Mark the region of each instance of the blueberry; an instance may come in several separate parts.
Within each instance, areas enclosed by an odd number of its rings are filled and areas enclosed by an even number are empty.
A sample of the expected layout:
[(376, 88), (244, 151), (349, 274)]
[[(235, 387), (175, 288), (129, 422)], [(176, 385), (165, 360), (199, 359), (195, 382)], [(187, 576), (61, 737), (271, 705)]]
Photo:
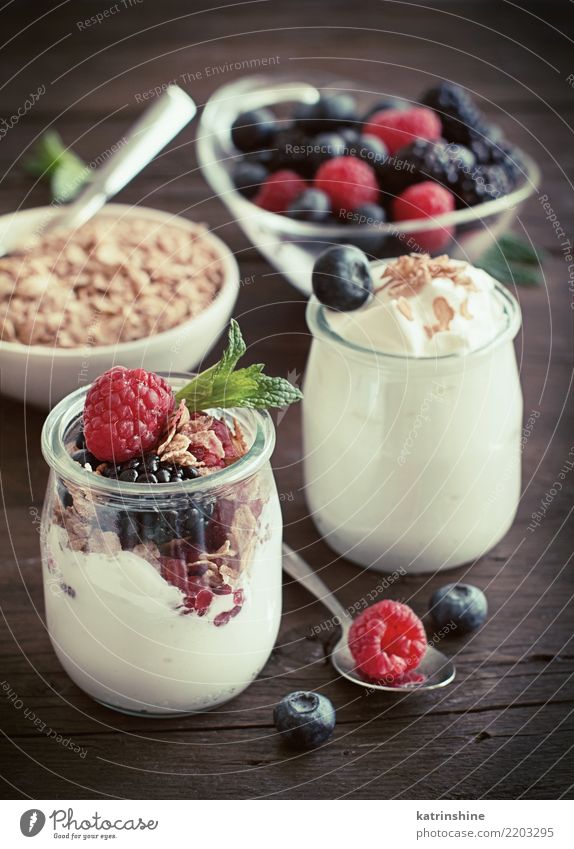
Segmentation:
[(274, 723), (276, 728), (282, 735), (285, 742), (293, 748), (305, 749), (319, 746), (331, 736), (336, 722), (335, 710), (330, 700), (321, 694), (309, 691), (297, 691), (285, 696), (276, 706), (274, 710)]
[(235, 147), (244, 152), (249, 152), (268, 146), (272, 140), (277, 127), (274, 114), (265, 107), (240, 114), (232, 124), (231, 135)]
[(321, 164), (333, 158), (345, 155), (347, 151), (348, 147), (342, 136), (337, 133), (331, 132), (322, 133), (314, 137), (309, 143), (313, 150), (312, 154), (313, 170), (317, 170)]
[(486, 619), (488, 609), (487, 600), (483, 592), (475, 586), (464, 584), (447, 584), (435, 591), (430, 602), (430, 612), (435, 623), (440, 629), (452, 621), (459, 633), (467, 633), (480, 627)]
[(157, 478), (154, 473), (146, 471), (142, 471), (144, 472), (139, 473), (137, 477), (135, 482), (140, 483), (156, 483), (158, 482)]
[(130, 469), (126, 469), (120, 472), (118, 476), (118, 480), (125, 482), (129, 482), (131, 483), (135, 482), (138, 478), (138, 471), (132, 468)]
[(160, 459), (158, 455), (153, 453), (151, 453), (144, 456), (144, 467), (147, 472), (155, 473), (158, 469), (160, 464)]
[[(273, 149), (263, 149), (247, 153), (241, 161), (261, 165), (267, 169), (271, 169), (275, 153)], [(275, 139), (279, 133), (278, 132), (273, 140), (273, 145), (275, 145)]]
[(240, 193), (247, 198), (251, 198), (255, 196), (260, 186), (265, 180), (268, 175), (268, 170), (260, 163), (247, 160), (241, 160), (234, 165), (232, 172), (232, 178), (235, 186)]
[(66, 508), (73, 506), (73, 499), (69, 491), (63, 483), (60, 480), (57, 485), (57, 489), (60, 501), (63, 507)]
[(170, 482), (171, 478), (170, 470), (163, 468), (159, 468), (155, 473), (158, 483), (165, 483)]
[(329, 217), (331, 209), (330, 201), (327, 195), (319, 189), (307, 189), (300, 194), (292, 203), (288, 209), (287, 213), (288, 217), (297, 220), (319, 223), (326, 221)]
[(404, 105), (399, 101), (389, 98), (385, 98), (374, 102), (364, 114), (361, 119), (363, 123), (367, 123), (375, 113), (389, 109), (401, 108)]
[(356, 146), (360, 138), (360, 134), (356, 129), (349, 127), (342, 127), (338, 129), (338, 133), (343, 139), (348, 148)]
[(308, 105), (303, 104), (298, 108), (295, 118), (298, 126), (311, 133), (317, 133), (322, 131), (335, 129), (340, 126), (351, 126), (358, 122), (354, 97), (346, 94), (334, 94), (322, 96), (315, 104)]
[(76, 437), (75, 442), (76, 448), (81, 449), (85, 449), (86, 445), (85, 436), (82, 425), (81, 424)]
[(369, 297), (373, 287), (368, 260), (364, 253), (357, 248), (350, 245), (338, 245), (329, 248), (320, 255), (315, 262), (312, 275), (312, 284), (314, 293), (321, 303), (336, 310), (347, 311), (356, 309), (366, 302)]
[(199, 472), (197, 468), (192, 466), (187, 466), (182, 468), (181, 472), (181, 476), (185, 479), (194, 479), (199, 476)]
[(368, 135), (361, 136), (351, 150), (354, 157), (362, 160), (375, 169), (375, 171), (383, 165), (388, 157), (388, 151), (384, 143), (375, 136), (366, 134)]
[(366, 203), (355, 209), (354, 219), (349, 219), (348, 223), (353, 223), (355, 221), (366, 226), (374, 226), (382, 224), (386, 221), (386, 214), (384, 209), (380, 206), (374, 203)]
[(77, 451), (72, 454), (72, 459), (77, 462), (83, 466), (89, 464), (94, 470), (99, 464), (100, 466), (100, 461), (90, 452), (84, 449)]

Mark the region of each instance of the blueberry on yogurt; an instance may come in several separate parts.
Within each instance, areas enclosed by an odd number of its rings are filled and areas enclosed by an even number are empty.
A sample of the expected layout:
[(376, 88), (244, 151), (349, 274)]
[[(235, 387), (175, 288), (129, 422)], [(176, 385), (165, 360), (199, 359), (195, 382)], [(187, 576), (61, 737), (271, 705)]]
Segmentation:
[(338, 311), (351, 311), (357, 309), (365, 303), (371, 295), (373, 288), (368, 259), (362, 251), (352, 245), (337, 245), (327, 249), (316, 260), (312, 274), (312, 285), (314, 293), (320, 302), (326, 306)]

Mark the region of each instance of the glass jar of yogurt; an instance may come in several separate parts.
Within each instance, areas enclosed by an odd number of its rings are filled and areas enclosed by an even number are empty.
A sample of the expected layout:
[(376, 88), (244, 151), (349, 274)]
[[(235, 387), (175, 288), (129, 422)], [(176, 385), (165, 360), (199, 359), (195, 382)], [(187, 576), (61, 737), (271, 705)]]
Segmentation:
[[(57, 656), (72, 680), (96, 701), (114, 709), (134, 714), (167, 716), (204, 710), (225, 702), (243, 691), (261, 671), (274, 646), (281, 615), (281, 545), (282, 525), (279, 501), (269, 460), (276, 437), (268, 412), (248, 409), (234, 410), (234, 421), (240, 425), (247, 452), (234, 463), (210, 475), (177, 482), (143, 484), (111, 479), (82, 467), (72, 456), (87, 389), (83, 387), (60, 402), (47, 417), (42, 436), (42, 450), (51, 470), (43, 514), (41, 540), (48, 631)], [(169, 378), (176, 392), (189, 377)], [(217, 416), (228, 417), (228, 411), (209, 411)]]
[[(509, 531), (520, 497), (522, 398), (513, 340), (522, 324), (518, 303), (508, 290), (480, 270), (442, 258), (433, 261), (435, 276), (426, 272), (409, 279), (410, 257), (403, 257), (392, 275), (375, 288), (375, 296), (358, 310), (343, 313), (330, 310), (312, 298), (306, 311), (313, 341), (304, 384), (304, 469), (308, 506), (319, 531), (334, 550), (355, 563), (381, 571), (401, 568), (410, 573), (430, 572), (471, 562), (491, 549)], [(383, 264), (372, 265), (373, 279), (386, 273)]]

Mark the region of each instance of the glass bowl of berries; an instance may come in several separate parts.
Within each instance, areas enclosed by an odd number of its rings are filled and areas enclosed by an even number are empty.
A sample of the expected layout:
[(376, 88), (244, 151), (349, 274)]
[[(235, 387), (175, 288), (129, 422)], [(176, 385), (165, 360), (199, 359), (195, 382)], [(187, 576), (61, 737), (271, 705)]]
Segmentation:
[(443, 254), (473, 262), (510, 226), (524, 200), (536, 190), (540, 170), (532, 159), (505, 139), (499, 129), (491, 125), (463, 89), (445, 81), (424, 92), (419, 103), (379, 98), (359, 84), (310, 73), (304, 81), (281, 75), (250, 76), (218, 89), (205, 104), (197, 135), (198, 158), (204, 177), (255, 246), (303, 294), (311, 293), (311, 273), (315, 257), (332, 244), (353, 244), (375, 260), (418, 252), (434, 255)]
[(267, 406), (285, 406), (301, 396), (286, 380), (263, 375), (261, 365), (235, 370), (236, 361), (245, 349), (238, 326), (232, 322), (228, 346), (220, 363), (200, 375), (164, 376), (137, 369), (113, 368), (60, 402), (47, 417), (42, 436), (43, 453), (51, 469), (42, 520), (41, 541), (48, 634), (61, 664), (77, 686), (106, 707), (138, 715), (167, 716), (206, 710), (233, 698), (252, 682), (266, 662), (275, 642), (281, 614), (281, 512), (270, 460), (276, 437)]

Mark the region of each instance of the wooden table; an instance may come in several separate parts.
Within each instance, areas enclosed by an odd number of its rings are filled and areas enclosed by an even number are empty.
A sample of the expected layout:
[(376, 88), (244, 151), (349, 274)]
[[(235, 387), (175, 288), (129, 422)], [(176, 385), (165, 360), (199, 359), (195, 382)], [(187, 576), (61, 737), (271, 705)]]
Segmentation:
[[(537, 198), (532, 199), (517, 225), (549, 252), (544, 288), (518, 290), (525, 326), (517, 344), (527, 414), (539, 414), (524, 450), (524, 491), (517, 520), (505, 540), (479, 562), (445, 577), (467, 580), (485, 589), (491, 606), (488, 625), (470, 637), (445, 640), (442, 647), (457, 660), (458, 678), (447, 691), (415, 698), (380, 698), (338, 681), (328, 661), (329, 633), (313, 638), (310, 630), (324, 619), (324, 610), (297, 586), (286, 587), (282, 628), (277, 646), (261, 677), (239, 698), (219, 711), (168, 721), (132, 719), (99, 707), (77, 689), (59, 666), (44, 628), (37, 525), (47, 474), (38, 445), (44, 412), (2, 399), (2, 493), (5, 521), (0, 558), (2, 625), (0, 689), (1, 769), (5, 797), (64, 798), (199, 798), (258, 797), (449, 798), (554, 797), (571, 795), (574, 697), (572, 631), (572, 471), (533, 534), (526, 527), (574, 451), (571, 385), (573, 296), (559, 242)], [(217, 11), (197, 12), (187, 3), (120, 0), (114, 13), (88, 26), (85, 20), (113, 4), (68, 2), (34, 22), (31, 5), (17, 13), (17, 3), (3, 11), (3, 116), (14, 115), (31, 91), (46, 86), (38, 103), (1, 138), (2, 211), (48, 202), (47, 191), (22, 174), (17, 160), (39, 131), (54, 125), (88, 162), (96, 158), (120, 137), (142, 107), (142, 93), (175, 79), (202, 104), (211, 92), (240, 73), (217, 66), (275, 56), (281, 70), (336, 67), (339, 74), (363, 80), (371, 91), (413, 97), (441, 75), (461, 82), (482, 95), (486, 112), (543, 165), (543, 190), (566, 231), (572, 233), (571, 175), (574, 155), (567, 121), (572, 118), (571, 58), (565, 33), (572, 36), (572, 22), (559, 4), (519, 8), (511, 3), (449, 3), (434, 11), (402, 2), (246, 3)], [(247, 242), (198, 173), (191, 127), (119, 197), (207, 221), (236, 251), (244, 280), (236, 310), (255, 361), (267, 362), (271, 373), (302, 375), (309, 346), (302, 300)], [(348, 605), (373, 588), (378, 577), (337, 559), (319, 537), (307, 513), (301, 475), (300, 411), (292, 408), (280, 424), (274, 463), (284, 514), (286, 540), (306, 556)], [(333, 740), (319, 751), (295, 755), (282, 748), (272, 726), (272, 706), (282, 695), (302, 687), (327, 693), (336, 705), (339, 720)], [(443, 577), (406, 577), (388, 591), (424, 614), (432, 590), (445, 581)], [(52, 728), (86, 751), (83, 757), (48, 736)], [(7, 700), (2, 681), (22, 702)]]

